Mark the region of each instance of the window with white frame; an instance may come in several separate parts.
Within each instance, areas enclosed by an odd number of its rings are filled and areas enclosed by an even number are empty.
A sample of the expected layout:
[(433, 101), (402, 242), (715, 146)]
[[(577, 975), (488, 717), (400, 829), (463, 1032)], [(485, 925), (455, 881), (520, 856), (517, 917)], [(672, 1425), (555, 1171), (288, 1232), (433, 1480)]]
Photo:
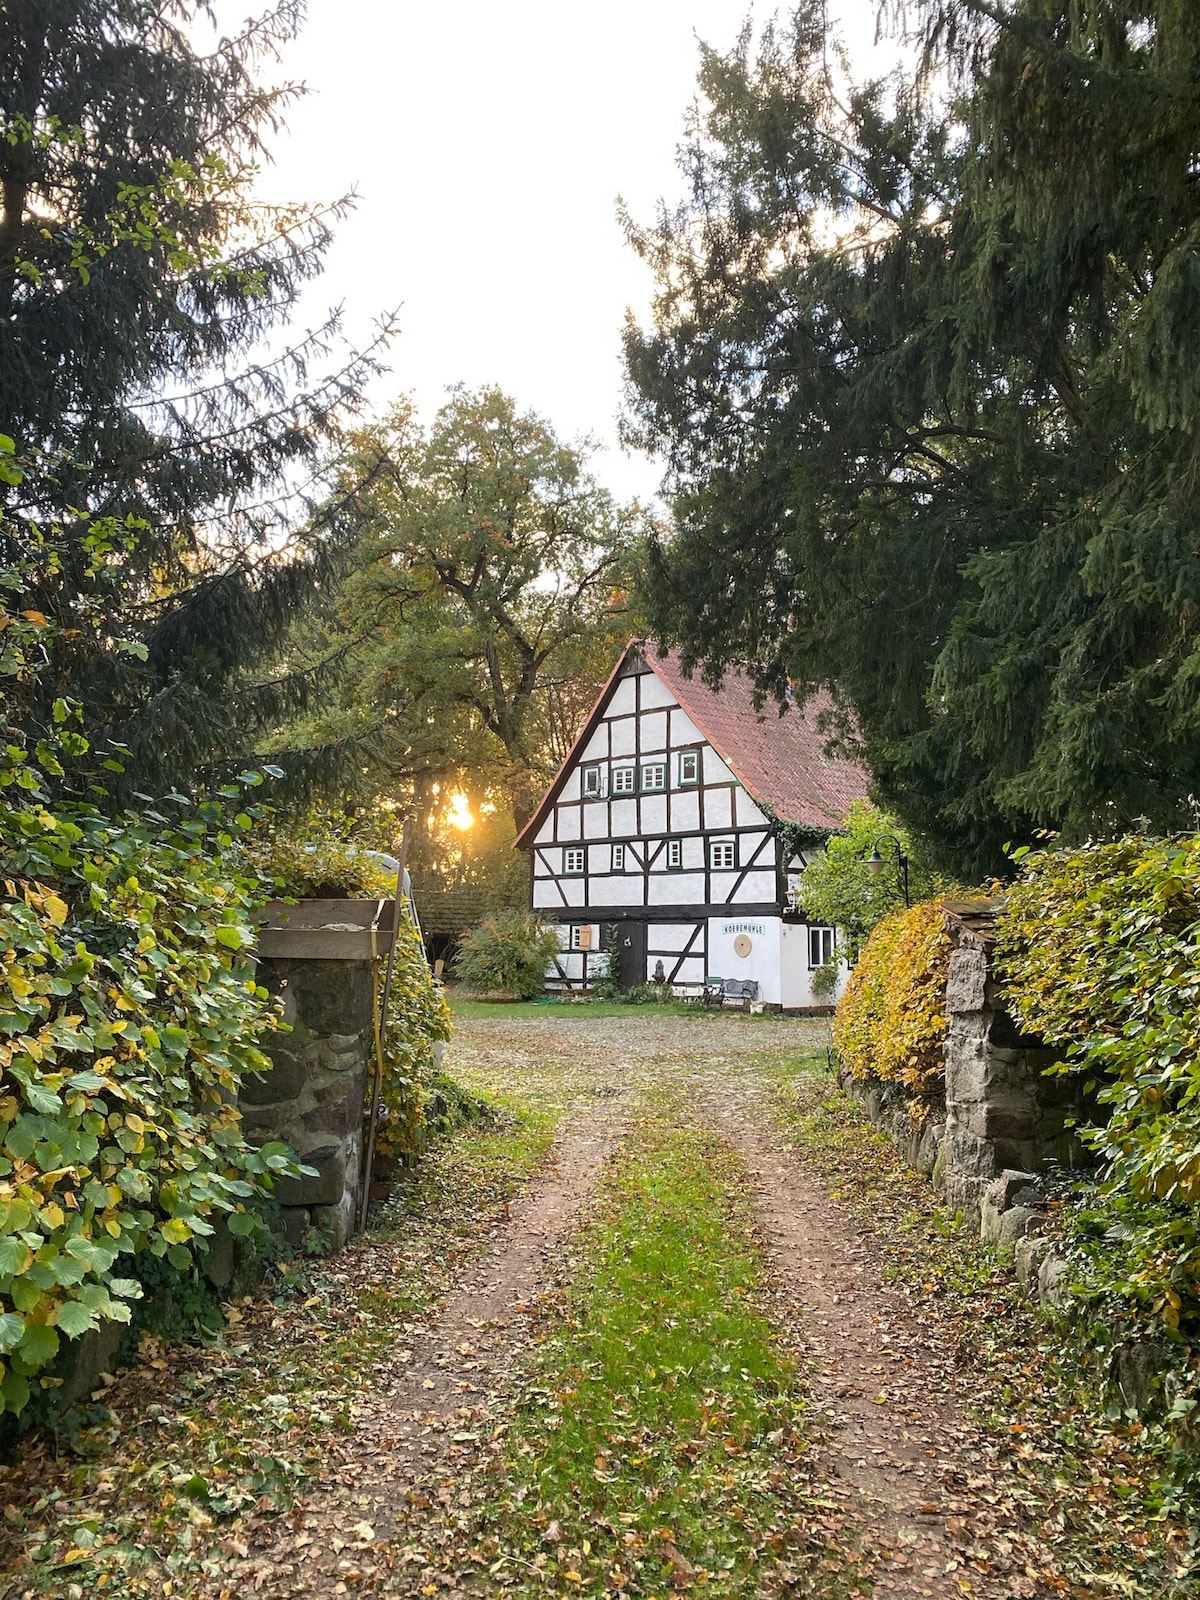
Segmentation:
[(682, 840), (677, 838), (667, 839), (665, 848), (666, 860), (666, 867), (668, 871), (682, 871), (683, 861)]
[(611, 848), (611, 871), (615, 873), (625, 873), (626, 869), (626, 845), (622, 843), (614, 843)]
[(569, 937), (568, 948), (572, 951), (590, 951), (592, 947), (592, 929), (590, 924), (574, 924), (569, 926)]
[(709, 846), (709, 865), (712, 870), (731, 870), (736, 868), (737, 849), (735, 838), (711, 840)]
[(642, 763), (641, 772), (641, 788), (643, 792), (649, 792), (665, 790), (667, 783), (667, 767), (664, 761)]
[(582, 793), (585, 798), (598, 798), (602, 796), (602, 771), (599, 763), (589, 763), (581, 767), (581, 785)]
[(635, 793), (636, 783), (636, 768), (631, 766), (614, 766), (612, 770), (612, 791), (613, 795), (630, 794)]
[(701, 773), (701, 753), (698, 749), (682, 750), (678, 758), (678, 781), (681, 787), (700, 783)]
[(832, 965), (836, 962), (836, 933), (834, 927), (809, 926), (809, 965), (811, 969)]
[(566, 846), (563, 850), (563, 875), (583, 875), (586, 869), (586, 846)]

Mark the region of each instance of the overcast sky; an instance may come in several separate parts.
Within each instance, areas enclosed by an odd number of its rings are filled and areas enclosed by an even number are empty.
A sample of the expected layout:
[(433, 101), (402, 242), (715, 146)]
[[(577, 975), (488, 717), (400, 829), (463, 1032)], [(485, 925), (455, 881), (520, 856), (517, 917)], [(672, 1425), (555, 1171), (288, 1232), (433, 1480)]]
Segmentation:
[[(293, 108), (261, 187), (272, 198), (315, 200), (358, 190), (358, 208), (340, 226), (322, 278), (306, 295), (298, 323), (313, 326), (330, 305), (344, 303), (349, 336), (364, 341), (381, 311), (400, 306), (402, 331), (373, 397), (378, 406), (407, 391), (430, 416), (453, 383), (496, 383), (570, 439), (588, 435), (604, 447), (593, 463), (597, 476), (620, 496), (652, 496), (660, 475), (655, 463), (619, 451), (616, 420), (621, 401), (620, 331), (626, 307), (648, 304), (650, 278), (625, 243), (615, 215), (618, 194), (638, 219), (652, 219), (658, 198), (679, 199), (682, 184), (673, 159), (695, 89), (698, 38), (725, 50), (732, 45), (750, 6), (743, 0), (473, 0), (308, 0), (308, 20), (278, 74), (305, 81), (311, 93)], [(875, 0), (841, 0), (842, 26), (860, 69), (882, 73), (892, 58), (891, 47), (874, 48)], [(251, 7), (243, 0), (219, 0), (218, 20), (229, 31)], [(753, 15), (763, 21), (774, 9), (759, 4)]]

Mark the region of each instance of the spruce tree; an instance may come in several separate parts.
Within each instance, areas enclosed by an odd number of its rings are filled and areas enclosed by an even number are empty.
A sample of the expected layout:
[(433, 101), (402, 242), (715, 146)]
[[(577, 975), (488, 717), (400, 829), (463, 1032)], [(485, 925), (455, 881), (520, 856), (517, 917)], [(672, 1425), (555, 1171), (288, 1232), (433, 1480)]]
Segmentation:
[(726, 57), (704, 53), (700, 107), (684, 157), (692, 199), (633, 238), (660, 278), (652, 327), (627, 329), (632, 434), (668, 459), (679, 534), (653, 551), (647, 597), (657, 628), (715, 671), (732, 659), (751, 662), (765, 688), (830, 682), (862, 740), (882, 799), (961, 871), (1000, 866), (1003, 844), (1051, 827), (1075, 835), (1118, 831), (1142, 815), (1165, 827), (1187, 824), (1200, 777), (1196, 482), (1200, 203), (1194, 169), (1200, 138), (1200, 13), (1185, 0), (950, 0), (922, 7), (926, 75), (847, 91), (833, 76), (819, 4)]
[[(37, 470), (1, 489), (2, 539), (29, 549), (53, 525), (63, 560), (29, 599), (67, 627), (80, 608), (112, 616), (112, 633), (140, 644), (140, 652), (65, 648), (52, 689), (83, 700), (93, 741), (125, 744), (130, 780), (145, 786), (187, 782), (245, 758), (257, 730), (297, 710), (311, 684), (306, 676), (265, 671), (298, 611), (333, 573), (343, 506), (329, 500), (323, 472), (376, 353), (337, 353), (337, 318), (295, 344), (280, 341), (301, 289), (317, 272), (344, 200), (326, 206), (264, 207), (252, 196), (253, 179), (296, 87), (264, 87), (259, 76), (293, 32), (300, 8), (287, 0), (205, 54), (195, 42), (206, 8), (192, 0), (0, 0), (0, 426)], [(124, 554), (99, 570), (89, 556), (87, 530), (93, 514), (120, 518)]]

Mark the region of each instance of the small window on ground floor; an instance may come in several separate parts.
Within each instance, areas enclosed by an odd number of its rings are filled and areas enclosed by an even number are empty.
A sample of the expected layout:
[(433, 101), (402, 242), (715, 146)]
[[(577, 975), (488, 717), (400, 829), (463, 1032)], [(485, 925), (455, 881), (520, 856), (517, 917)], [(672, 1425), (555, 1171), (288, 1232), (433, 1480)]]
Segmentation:
[(836, 938), (835, 929), (831, 927), (809, 926), (809, 965), (811, 969), (832, 965), (836, 962)]
[(573, 951), (589, 951), (593, 948), (592, 928), (591, 924), (572, 924), (569, 929), (569, 937), (568, 948)]

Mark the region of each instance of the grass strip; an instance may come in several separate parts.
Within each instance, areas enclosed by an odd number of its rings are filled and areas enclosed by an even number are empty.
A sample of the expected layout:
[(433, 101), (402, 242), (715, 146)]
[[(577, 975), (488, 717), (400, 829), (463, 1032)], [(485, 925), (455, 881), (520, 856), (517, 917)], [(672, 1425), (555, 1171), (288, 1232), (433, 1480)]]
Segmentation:
[(647, 1595), (701, 1584), (708, 1595), (769, 1595), (786, 1592), (858, 1593), (858, 1560), (839, 1505), (824, 1498), (809, 1476), (802, 1379), (763, 1311), (764, 1265), (748, 1204), (746, 1171), (732, 1151), (708, 1132), (680, 1120), (679, 1106), (667, 1100), (631, 1126), (629, 1139), (603, 1179), (595, 1212), (579, 1239), (571, 1279), (534, 1361), (504, 1447), (488, 1471), (492, 1493), (474, 1528), (475, 1587), (501, 1585), (512, 1594)]
[(553, 1134), (553, 1118), (542, 1110), (486, 1127), (463, 1128), (429, 1152), (389, 1206), (378, 1228), (333, 1260), (286, 1265), (257, 1294), (226, 1309), (227, 1327), (211, 1344), (164, 1348), (156, 1340), (144, 1340), (141, 1364), (119, 1375), (100, 1403), (75, 1409), (56, 1433), (30, 1434), (16, 1459), (1, 1467), (0, 1596), (7, 1600), (233, 1596), (241, 1587), (234, 1573), (255, 1527), (287, 1507), (312, 1475), (327, 1468), (345, 1451), (356, 1408), (371, 1397), (373, 1368), (429, 1315), (520, 1186), (543, 1161)]
[(992, 1436), (992, 1469), (974, 1484), (992, 1511), (1007, 1506), (1021, 1532), (1027, 1571), (1049, 1595), (1126, 1596), (1133, 1600), (1178, 1600), (1195, 1595), (1200, 1567), (1200, 1460), (1182, 1454), (1165, 1426), (1114, 1405), (1090, 1356), (1087, 1325), (1042, 1313), (955, 1212), (940, 1203), (928, 1180), (911, 1170), (858, 1104), (836, 1087), (822, 1058), (780, 1054), (754, 1063), (774, 1084), (780, 1114), (798, 1150), (827, 1180), (833, 1197), (845, 1203), (863, 1231), (873, 1236), (888, 1277), (961, 1357), (961, 1392)]

